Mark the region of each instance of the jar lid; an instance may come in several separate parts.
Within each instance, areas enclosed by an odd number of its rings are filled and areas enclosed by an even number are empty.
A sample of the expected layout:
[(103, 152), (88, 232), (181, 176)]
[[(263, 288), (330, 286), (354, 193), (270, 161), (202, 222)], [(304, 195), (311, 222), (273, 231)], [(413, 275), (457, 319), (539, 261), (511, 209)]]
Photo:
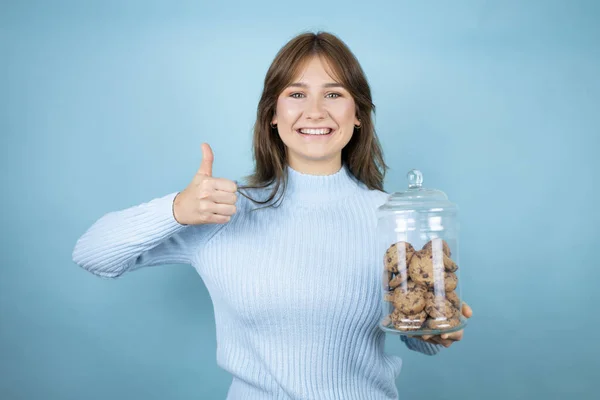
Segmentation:
[(408, 185), (408, 189), (404, 191), (392, 193), (385, 204), (379, 208), (382, 210), (396, 210), (400, 209), (421, 210), (426, 210), (437, 209), (431, 211), (453, 210), (457, 210), (457, 206), (453, 203), (449, 201), (447, 195), (442, 191), (434, 189), (430, 189), (423, 187), (423, 174), (418, 169), (412, 169), (407, 173)]

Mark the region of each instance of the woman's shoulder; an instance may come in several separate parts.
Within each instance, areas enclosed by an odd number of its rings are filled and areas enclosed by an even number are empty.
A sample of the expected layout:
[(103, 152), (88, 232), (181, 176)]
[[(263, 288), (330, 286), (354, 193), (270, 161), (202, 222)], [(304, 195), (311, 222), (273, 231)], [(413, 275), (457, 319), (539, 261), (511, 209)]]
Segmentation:
[(391, 194), (383, 190), (375, 189), (371, 189), (367, 187), (364, 183), (360, 182), (359, 184), (361, 193), (371, 201), (377, 207), (383, 205), (388, 199)]

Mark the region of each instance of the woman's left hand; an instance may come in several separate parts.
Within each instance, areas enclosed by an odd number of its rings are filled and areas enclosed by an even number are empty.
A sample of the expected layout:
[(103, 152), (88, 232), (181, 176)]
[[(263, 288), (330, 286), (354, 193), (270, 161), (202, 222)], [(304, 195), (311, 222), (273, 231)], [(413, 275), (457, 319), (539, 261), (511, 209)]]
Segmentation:
[[(417, 336), (417, 338), (424, 341), (429, 343), (438, 344), (442, 345), (447, 348), (451, 346), (453, 342), (460, 341), (463, 337), (463, 329), (455, 332), (438, 335), (429, 335)], [(463, 302), (462, 307), (462, 313), (466, 319), (472, 317), (472, 309), (467, 304)]]

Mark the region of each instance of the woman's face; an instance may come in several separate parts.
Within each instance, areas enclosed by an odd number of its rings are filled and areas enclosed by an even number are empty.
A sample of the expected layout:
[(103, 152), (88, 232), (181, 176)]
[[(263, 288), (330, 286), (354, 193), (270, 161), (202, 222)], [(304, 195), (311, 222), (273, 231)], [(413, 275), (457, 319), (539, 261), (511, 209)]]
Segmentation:
[(341, 151), (351, 139), (355, 126), (361, 124), (356, 116), (356, 106), (351, 94), (328, 74), (320, 58), (316, 56), (310, 59), (304, 69), (294, 81), (278, 97), (275, 114), (272, 123), (277, 125), (279, 135), (287, 148), (288, 164), (294, 169), (305, 174), (326, 175), (337, 172), (342, 166)]

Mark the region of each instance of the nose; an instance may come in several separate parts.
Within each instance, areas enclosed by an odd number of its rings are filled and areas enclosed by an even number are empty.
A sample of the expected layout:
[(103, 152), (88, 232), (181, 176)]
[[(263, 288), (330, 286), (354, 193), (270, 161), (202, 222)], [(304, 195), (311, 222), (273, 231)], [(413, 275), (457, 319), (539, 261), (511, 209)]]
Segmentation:
[(323, 119), (327, 116), (327, 112), (324, 107), (322, 99), (319, 97), (315, 96), (307, 102), (306, 115), (307, 119), (318, 120)]

